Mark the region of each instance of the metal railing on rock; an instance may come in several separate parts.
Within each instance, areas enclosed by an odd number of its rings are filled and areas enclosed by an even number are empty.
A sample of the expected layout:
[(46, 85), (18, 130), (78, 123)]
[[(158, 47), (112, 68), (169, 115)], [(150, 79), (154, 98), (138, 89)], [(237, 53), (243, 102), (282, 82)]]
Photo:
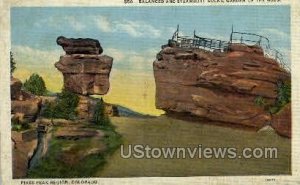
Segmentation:
[(284, 56), (278, 50), (271, 48), (269, 39), (267, 37), (253, 33), (239, 32), (233, 30), (233, 26), (231, 32), (229, 41), (225, 41), (217, 39), (214, 39), (203, 37), (196, 35), (196, 31), (194, 31), (193, 37), (187, 36), (179, 36), (179, 26), (178, 24), (177, 28), (172, 37), (173, 38), (169, 40), (169, 44), (175, 45), (176, 47), (187, 48), (200, 48), (211, 51), (212, 50), (218, 50), (222, 52), (226, 52), (231, 44), (237, 43), (244, 44), (249, 45), (247, 46), (253, 45), (257, 45), (261, 47), (264, 51), (266, 57), (275, 59), (279, 64), (283, 68), (290, 72), (290, 68), (284, 60)]

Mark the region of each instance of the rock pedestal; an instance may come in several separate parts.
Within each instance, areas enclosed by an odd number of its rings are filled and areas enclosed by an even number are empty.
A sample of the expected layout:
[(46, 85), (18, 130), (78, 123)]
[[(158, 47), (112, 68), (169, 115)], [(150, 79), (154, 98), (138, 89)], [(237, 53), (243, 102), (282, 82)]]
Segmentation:
[(60, 60), (55, 65), (56, 68), (63, 73), (64, 79), (64, 88), (72, 92), (83, 95), (103, 95), (107, 93), (109, 89), (109, 77), (113, 62), (113, 58), (105, 55), (100, 55), (103, 51), (99, 41), (92, 39), (86, 38), (88, 39), (68, 39), (64, 37), (58, 37), (57, 42), (60, 46), (61, 45), (66, 53), (66, 55), (60, 57)]

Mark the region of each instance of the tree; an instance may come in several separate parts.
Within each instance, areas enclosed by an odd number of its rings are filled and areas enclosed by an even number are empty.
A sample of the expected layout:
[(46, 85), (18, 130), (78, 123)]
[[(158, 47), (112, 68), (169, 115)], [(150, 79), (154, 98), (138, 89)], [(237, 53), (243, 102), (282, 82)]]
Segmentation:
[(104, 126), (108, 126), (110, 123), (109, 117), (108, 116), (105, 112), (105, 105), (103, 99), (101, 98), (96, 104), (94, 113), (93, 118), (93, 122), (96, 124)]
[(290, 81), (280, 82), (282, 81), (278, 82), (277, 87), (277, 92), (278, 94), (277, 99), (277, 103), (282, 107), (287, 104), (291, 101), (291, 83)]
[(47, 89), (46, 88), (45, 83), (42, 77), (37, 74), (36, 75), (35, 73), (31, 75), (28, 80), (25, 81), (24, 85), (24, 89), (27, 91), (31, 92), (31, 93), (36, 95), (41, 96), (45, 94)]
[(63, 89), (61, 93), (58, 94), (58, 97), (56, 102), (51, 103), (47, 103), (44, 110), (43, 111), (42, 116), (49, 118), (60, 118), (72, 120), (76, 119), (77, 113), (76, 109), (78, 105), (79, 101), (79, 96), (76, 94), (67, 90)]
[(16, 66), (14, 65), (16, 65), (15, 61), (13, 57), (13, 54), (10, 50), (10, 69), (11, 75), (13, 73), (16, 68)]

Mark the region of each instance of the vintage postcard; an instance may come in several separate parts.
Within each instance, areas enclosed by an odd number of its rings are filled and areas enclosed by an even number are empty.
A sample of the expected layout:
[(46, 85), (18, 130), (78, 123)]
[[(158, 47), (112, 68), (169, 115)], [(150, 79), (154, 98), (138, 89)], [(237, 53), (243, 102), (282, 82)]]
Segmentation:
[(1, 39), (2, 43), (1, 74), (1, 157), (1, 182), (5, 185), (66, 185), (117, 184), (299, 184), (299, 105), (298, 91), (299, 87), (299, 6), (296, 1), (272, 0), (141, 0), (85, 1), (62, 0), (45, 2), (33, 1), (2, 1), (1, 6)]

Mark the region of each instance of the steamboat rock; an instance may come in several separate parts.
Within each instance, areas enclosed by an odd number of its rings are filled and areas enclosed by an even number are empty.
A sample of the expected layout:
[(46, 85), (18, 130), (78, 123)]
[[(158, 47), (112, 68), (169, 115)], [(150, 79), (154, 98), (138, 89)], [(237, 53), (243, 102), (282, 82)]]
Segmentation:
[(277, 82), (289, 79), (290, 75), (287, 71), (280, 67), (278, 63), (273, 59), (265, 57), (262, 49), (258, 46), (248, 46), (240, 44), (233, 44), (228, 48), (228, 52), (212, 52), (197, 48), (191, 48), (165, 47), (157, 54), (157, 58), (153, 64), (156, 87), (156, 107), (170, 113), (174, 114), (178, 113), (214, 121), (224, 122), (259, 129), (271, 121), (271, 116), (264, 108), (255, 104), (256, 98), (263, 97), (267, 103), (271, 104), (275, 102), (277, 95)]

